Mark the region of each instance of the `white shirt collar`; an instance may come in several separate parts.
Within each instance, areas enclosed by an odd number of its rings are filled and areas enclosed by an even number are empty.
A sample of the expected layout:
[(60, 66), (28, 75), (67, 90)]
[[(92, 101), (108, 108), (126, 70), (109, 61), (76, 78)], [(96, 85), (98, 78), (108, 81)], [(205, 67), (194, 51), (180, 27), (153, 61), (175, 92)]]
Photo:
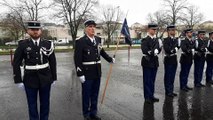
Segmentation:
[(87, 35), (87, 36), (91, 41), (92, 42), (94, 41), (92, 40), (96, 40), (95, 39), (94, 35), (91, 39), (91, 37)]
[(148, 33), (146, 34), (153, 39), (156, 38), (156, 35), (152, 36)]
[(35, 44), (36, 41), (38, 46), (39, 45), (40, 39), (39, 37), (37, 40), (36, 40), (32, 38), (31, 38), (34, 44)]

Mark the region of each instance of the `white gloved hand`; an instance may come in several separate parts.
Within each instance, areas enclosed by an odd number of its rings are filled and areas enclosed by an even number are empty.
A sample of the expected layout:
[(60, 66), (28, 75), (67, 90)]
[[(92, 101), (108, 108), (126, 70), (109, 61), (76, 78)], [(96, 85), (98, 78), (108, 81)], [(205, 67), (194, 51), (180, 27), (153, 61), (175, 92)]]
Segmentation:
[(115, 63), (115, 58), (112, 58), (112, 63)]
[(208, 52), (208, 50), (209, 49), (205, 48), (205, 52)]
[(81, 83), (83, 83), (87, 80), (85, 80), (85, 76), (83, 75), (84, 76), (80, 76), (79, 79)]
[(154, 52), (155, 56), (156, 55), (159, 53), (158, 49), (155, 49)]
[(17, 83), (18, 88), (23, 89), (21, 90), (25, 90), (24, 85), (23, 83)]
[(176, 46), (175, 49), (176, 53), (178, 50), (178, 48)]
[(192, 53), (194, 56), (195, 50), (195, 49), (192, 49)]

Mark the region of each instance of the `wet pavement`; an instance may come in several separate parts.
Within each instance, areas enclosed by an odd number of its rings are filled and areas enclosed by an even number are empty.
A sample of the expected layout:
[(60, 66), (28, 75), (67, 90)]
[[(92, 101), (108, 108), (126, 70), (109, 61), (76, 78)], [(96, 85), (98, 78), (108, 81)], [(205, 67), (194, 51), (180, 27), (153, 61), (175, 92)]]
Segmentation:
[[(143, 92), (142, 69), (140, 65), (141, 57), (142, 57), (141, 50), (137, 49), (131, 51), (131, 57), (130, 62), (128, 65), (127, 50), (121, 50), (117, 52), (116, 58), (116, 62), (113, 66), (112, 74), (109, 83), (104, 103), (103, 105), (99, 104), (99, 116), (101, 116), (103, 120), (213, 120), (213, 87), (195, 88), (191, 91), (187, 93), (181, 92), (179, 90), (179, 66), (177, 71), (174, 90), (179, 96), (173, 99), (165, 97), (163, 78), (164, 72), (162, 59), (162, 55), (159, 55), (160, 66), (158, 70), (155, 88), (155, 96), (160, 98), (160, 102), (153, 104), (144, 103)], [(51, 101), (50, 120), (82, 120), (81, 105), (81, 85), (76, 76), (73, 61), (73, 52), (68, 53), (57, 53), (58, 80), (55, 85), (52, 86), (51, 97)], [(0, 120), (27, 120), (28, 118), (27, 103), (24, 91), (20, 89), (13, 83), (12, 72), (12, 68), (10, 64), (10, 56), (0, 56)], [(109, 64), (102, 57), (102, 79), (99, 97), (101, 98), (105, 83), (107, 74), (109, 70)], [(193, 68), (192, 66), (188, 85), (193, 87)], [(112, 55), (113, 51), (107, 52)]]

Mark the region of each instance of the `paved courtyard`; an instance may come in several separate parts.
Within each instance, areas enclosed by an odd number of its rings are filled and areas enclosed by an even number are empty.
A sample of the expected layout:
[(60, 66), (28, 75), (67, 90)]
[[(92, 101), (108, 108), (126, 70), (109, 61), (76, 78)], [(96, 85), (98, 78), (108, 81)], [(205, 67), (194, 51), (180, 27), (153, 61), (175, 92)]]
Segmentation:
[[(173, 99), (165, 97), (163, 80), (164, 70), (163, 66), (162, 55), (159, 56), (160, 66), (158, 70), (156, 82), (155, 86), (156, 88), (155, 96), (160, 98), (160, 102), (153, 104), (148, 104), (144, 103), (143, 92), (142, 70), (140, 63), (142, 55), (140, 49), (131, 50), (131, 57), (130, 62), (128, 65), (127, 50), (121, 50), (117, 52), (116, 58), (116, 62), (113, 66), (113, 71), (109, 83), (104, 103), (103, 105), (99, 105), (99, 114), (103, 120), (213, 120), (213, 87), (196, 88), (192, 91), (185, 93), (179, 91), (179, 66), (177, 71), (175, 83), (175, 91), (179, 96)], [(76, 76), (73, 61), (73, 55), (72, 51), (67, 53), (56, 53), (58, 73), (58, 80), (55, 85), (52, 86), (51, 97), (51, 103), (50, 120), (82, 120), (81, 105), (81, 85)], [(0, 120), (27, 120), (28, 118), (27, 103), (24, 91), (18, 88), (13, 82), (12, 68), (10, 64), (10, 56), (0, 56), (0, 106)], [(105, 83), (107, 74), (109, 70), (109, 64), (102, 57), (102, 77), (101, 88), (99, 96), (101, 98)], [(189, 86), (193, 87), (193, 66), (189, 78)], [(107, 52), (112, 56), (113, 51)], [(202, 83), (205, 83), (204, 79)]]

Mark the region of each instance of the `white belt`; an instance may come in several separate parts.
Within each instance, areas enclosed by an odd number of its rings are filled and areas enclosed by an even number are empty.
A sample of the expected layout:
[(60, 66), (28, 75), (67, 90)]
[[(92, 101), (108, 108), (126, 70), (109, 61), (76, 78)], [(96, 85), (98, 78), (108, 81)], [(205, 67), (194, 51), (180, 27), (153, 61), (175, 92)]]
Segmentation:
[(207, 54), (212, 55), (213, 55), (213, 53), (211, 52), (207, 52)]
[(46, 64), (39, 65), (35, 65), (31, 66), (27, 65), (25, 67), (26, 70), (37, 70), (47, 68), (49, 65), (49, 63), (44, 63)]
[(83, 65), (91, 65), (101, 63), (100, 59), (99, 61), (95, 61), (87, 62), (83, 62)]
[(170, 54), (166, 55), (165, 53), (165, 57), (168, 56), (174, 56), (178, 54), (174, 53), (172, 54)]

